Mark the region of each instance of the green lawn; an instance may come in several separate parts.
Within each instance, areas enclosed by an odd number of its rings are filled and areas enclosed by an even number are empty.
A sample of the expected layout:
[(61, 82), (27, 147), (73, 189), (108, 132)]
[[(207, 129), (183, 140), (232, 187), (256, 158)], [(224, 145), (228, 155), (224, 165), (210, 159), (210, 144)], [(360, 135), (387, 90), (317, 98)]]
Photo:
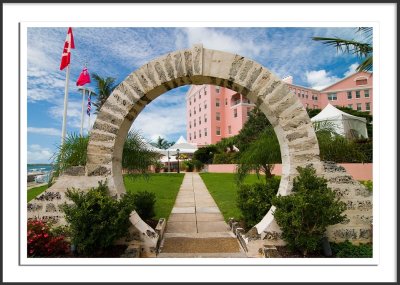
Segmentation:
[[(207, 187), (210, 193), (214, 199), (223, 215), (225, 220), (228, 221), (229, 218), (233, 217), (237, 219), (241, 218), (241, 213), (236, 204), (237, 194), (237, 187), (235, 181), (235, 174), (231, 173), (200, 173), (200, 175)], [(256, 174), (251, 174), (246, 177), (245, 182), (247, 184), (252, 184), (258, 182), (264, 182), (264, 177), (260, 175), (260, 181)]]
[(124, 175), (124, 184), (127, 192), (131, 192), (133, 193), (146, 190), (155, 193), (156, 197), (155, 212), (156, 216), (153, 218), (157, 220), (161, 218), (168, 218), (172, 210), (174, 204), (181, 184), (184, 176), (184, 174), (170, 173), (159, 173), (157, 174), (149, 174), (149, 178), (145, 178), (138, 176)]
[(48, 185), (43, 185), (43, 186), (32, 188), (29, 190), (27, 190), (27, 201), (29, 202), (37, 196), (41, 194), (43, 192), (48, 188)]

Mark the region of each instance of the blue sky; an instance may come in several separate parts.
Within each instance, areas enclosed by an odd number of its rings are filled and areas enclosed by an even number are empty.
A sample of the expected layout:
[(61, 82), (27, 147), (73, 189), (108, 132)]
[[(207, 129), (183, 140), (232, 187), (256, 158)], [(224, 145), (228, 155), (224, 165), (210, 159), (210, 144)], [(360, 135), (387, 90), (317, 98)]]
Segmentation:
[[(216, 49), (240, 54), (253, 59), (269, 69), (280, 77), (292, 75), (295, 84), (316, 88), (328, 85), (352, 73), (360, 62), (356, 56), (337, 53), (335, 48), (326, 46), (319, 42), (312, 41), (312, 36), (355, 38), (355, 28), (113, 28), (86, 28), (73, 27), (75, 45), (71, 57), (67, 127), (67, 133), (79, 133), (81, 121), (81, 104), (82, 96), (74, 83), (86, 62), (90, 74), (94, 72), (103, 77), (114, 77), (118, 84), (132, 72), (148, 61), (172, 51), (190, 47), (196, 43), (202, 43), (205, 48)], [(28, 163), (48, 163), (61, 140), (61, 133), (66, 69), (60, 71), (59, 66), (67, 28), (32, 28), (27, 31), (27, 52), (28, 68), (27, 89)], [(156, 99), (144, 109), (133, 124), (133, 128), (140, 131), (147, 140), (151, 141), (160, 136), (170, 141), (176, 141), (180, 135), (185, 136), (186, 130), (184, 97), (188, 86), (172, 90)], [(95, 90), (95, 83), (93, 78), (91, 84), (84, 85)], [(84, 127), (86, 131), (88, 117), (85, 115)], [(95, 117), (93, 112), (90, 121), (94, 123)]]

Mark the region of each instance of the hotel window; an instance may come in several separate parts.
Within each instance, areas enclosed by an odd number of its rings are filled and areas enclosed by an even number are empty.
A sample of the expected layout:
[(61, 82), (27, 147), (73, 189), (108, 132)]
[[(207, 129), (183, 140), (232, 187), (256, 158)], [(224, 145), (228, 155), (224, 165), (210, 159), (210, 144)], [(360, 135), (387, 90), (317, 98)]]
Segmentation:
[(220, 121), (220, 112), (216, 112), (216, 120), (219, 121)]
[(365, 109), (366, 111), (370, 111), (370, 103), (368, 102), (366, 103), (365, 104)]
[(194, 132), (194, 139), (196, 139), (196, 132)]
[(201, 117), (199, 117), (199, 125), (201, 125)]
[(201, 99), (201, 92), (199, 92), (199, 99)]
[(357, 111), (361, 111), (362, 109), (361, 103), (357, 103)]
[(347, 97), (348, 99), (352, 99), (352, 92), (350, 91), (347, 92)]
[(207, 122), (207, 114), (205, 114), (204, 117), (204, 122)]
[(220, 100), (218, 99), (216, 99), (216, 107), (219, 107), (220, 105)]
[(356, 83), (357, 87), (359, 85), (366, 85), (367, 83), (367, 79), (358, 79), (357, 81), (356, 79)]
[(191, 117), (191, 109), (189, 112), (189, 116)]
[(232, 111), (234, 111), (234, 116), (236, 119), (237, 115), (237, 109), (236, 108)]
[(207, 109), (207, 102), (204, 102), (204, 109)]
[(199, 104), (199, 112), (201, 112), (201, 104)]
[(298, 93), (298, 97), (301, 97), (300, 90)]
[(337, 100), (337, 94), (335, 93), (328, 93), (328, 100), (332, 100), (330, 101), (334, 100)]
[(369, 90), (364, 90), (364, 96), (365, 98), (369, 98)]
[(308, 95), (307, 94), (305, 95), (306, 99), (308, 99)]
[(228, 101), (229, 100), (225, 99), (225, 105), (228, 105)]
[(302, 93), (302, 98), (304, 98), (304, 93)]
[(220, 93), (220, 86), (219, 86), (214, 87), (216, 88), (216, 93)]
[(201, 138), (201, 130), (199, 130), (199, 138)]
[(348, 108), (353, 109), (353, 105), (352, 104), (348, 104)]
[(221, 127), (216, 127), (216, 135), (220, 136), (221, 135), (220, 128)]
[(356, 98), (360, 98), (360, 92), (358, 89), (356, 92)]
[(207, 136), (207, 128), (204, 128), (204, 136)]
[(191, 140), (191, 133), (189, 133), (189, 140)]
[(194, 127), (196, 127), (196, 120), (192, 121), (194, 122)]
[(228, 134), (231, 134), (231, 126), (228, 126)]
[(189, 128), (192, 128), (191, 121), (189, 121)]
[(191, 100), (190, 98), (189, 103), (191, 106)]

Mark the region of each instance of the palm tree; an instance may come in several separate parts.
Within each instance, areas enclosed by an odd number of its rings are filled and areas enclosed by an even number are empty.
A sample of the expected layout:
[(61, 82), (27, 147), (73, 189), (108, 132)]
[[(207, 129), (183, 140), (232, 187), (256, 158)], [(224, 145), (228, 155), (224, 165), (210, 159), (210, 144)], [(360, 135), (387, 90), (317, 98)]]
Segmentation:
[(92, 104), (97, 107), (95, 113), (98, 113), (100, 109), (115, 88), (118, 84), (114, 84), (114, 83), (116, 79), (111, 77), (108, 77), (104, 78), (93, 72), (92, 76), (95, 80), (97, 84), (96, 88), (97, 94), (97, 101)]
[(332, 46), (336, 46), (337, 50), (343, 53), (350, 53), (354, 54), (363, 59), (363, 60), (356, 70), (359, 71), (371, 71), (373, 67), (373, 56), (372, 35), (373, 27), (361, 27), (356, 29), (356, 33), (361, 33), (363, 38), (364, 38), (364, 42), (354, 40), (350, 40), (337, 38), (317, 37), (311, 38), (316, 41), (320, 41), (327, 45)]
[(167, 149), (174, 144), (169, 142), (163, 138), (162, 138), (159, 136), (156, 141), (157, 142), (153, 142), (150, 144), (160, 149)]

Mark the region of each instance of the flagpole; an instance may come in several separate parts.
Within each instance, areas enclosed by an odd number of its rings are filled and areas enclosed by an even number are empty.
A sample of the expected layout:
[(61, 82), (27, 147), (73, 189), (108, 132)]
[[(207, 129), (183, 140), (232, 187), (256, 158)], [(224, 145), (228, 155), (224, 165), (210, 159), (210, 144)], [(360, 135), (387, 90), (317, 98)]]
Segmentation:
[[(88, 130), (88, 135), (89, 137), (90, 129), (90, 114), (89, 112), (88, 119), (88, 127), (87, 132)], [(92, 96), (91, 95), (91, 91), (89, 88), (88, 93), (88, 97)]]
[(70, 72), (70, 66), (68, 63), (66, 74), (65, 90), (64, 101), (64, 107), (63, 120), (62, 131), (61, 146), (64, 143), (66, 134), (66, 125), (67, 113), (68, 95), (69, 74)]
[(81, 123), (80, 134), (82, 138), (83, 134), (83, 126), (84, 122), (83, 124), (84, 120), (84, 106), (85, 92), (85, 88), (82, 88), (82, 102)]

